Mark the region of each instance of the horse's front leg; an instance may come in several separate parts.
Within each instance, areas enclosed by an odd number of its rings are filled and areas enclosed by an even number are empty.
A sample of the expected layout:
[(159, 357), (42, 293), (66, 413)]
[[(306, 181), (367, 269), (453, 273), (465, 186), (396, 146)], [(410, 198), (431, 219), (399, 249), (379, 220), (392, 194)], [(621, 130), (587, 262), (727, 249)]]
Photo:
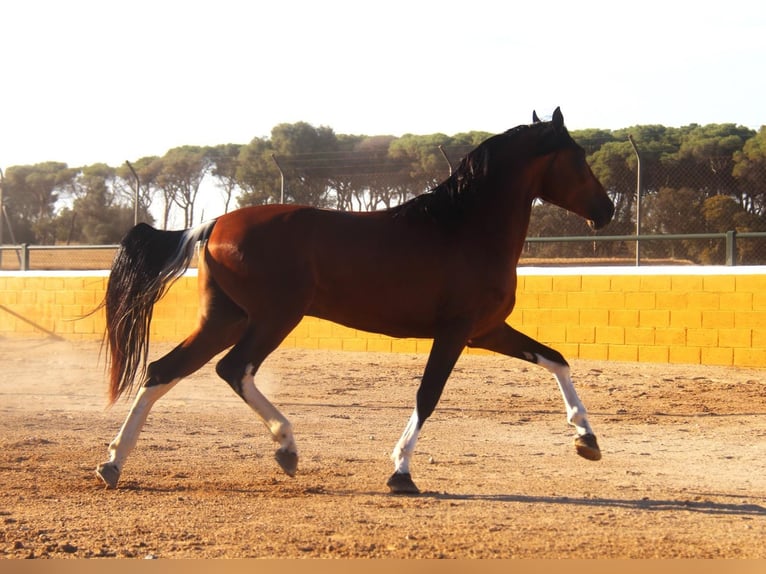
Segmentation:
[(565, 404), (568, 422), (575, 427), (577, 435), (574, 442), (577, 454), (589, 460), (599, 460), (601, 456), (600, 449), (587, 417), (587, 412), (574, 387), (569, 365), (560, 353), (515, 330), (505, 323), (493, 331), (481, 337), (470, 340), (467, 346), (487, 349), (540, 365), (552, 373), (557, 382)]
[(386, 483), (393, 494), (415, 494), (420, 491), (412, 480), (410, 472), (410, 461), (420, 432), (425, 421), (433, 412), (440, 398), (447, 380), (457, 360), (465, 346), (465, 325), (459, 325), (445, 334), (435, 338), (416, 398), (416, 406), (404, 430), (391, 455), (395, 467), (394, 472)]

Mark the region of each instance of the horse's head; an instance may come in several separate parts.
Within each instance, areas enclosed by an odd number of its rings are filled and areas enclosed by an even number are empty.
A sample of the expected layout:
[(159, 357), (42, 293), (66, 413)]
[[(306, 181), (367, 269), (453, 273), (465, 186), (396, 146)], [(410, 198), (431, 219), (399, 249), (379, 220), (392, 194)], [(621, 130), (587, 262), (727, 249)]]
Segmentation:
[(572, 139), (564, 125), (563, 115), (557, 107), (550, 122), (542, 122), (533, 111), (533, 122), (528, 131), (529, 137), (533, 139), (534, 156), (536, 160), (532, 163), (538, 171), (534, 179), (536, 183), (536, 197), (566, 209), (585, 218), (594, 229), (602, 228), (611, 221), (614, 211), (614, 204), (599, 181), (592, 172), (586, 160), (585, 151)]

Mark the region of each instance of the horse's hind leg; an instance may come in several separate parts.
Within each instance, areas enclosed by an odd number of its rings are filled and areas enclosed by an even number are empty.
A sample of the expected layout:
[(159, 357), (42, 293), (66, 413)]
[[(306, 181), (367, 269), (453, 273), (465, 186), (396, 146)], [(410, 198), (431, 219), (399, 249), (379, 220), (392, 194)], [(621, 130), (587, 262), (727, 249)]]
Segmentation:
[(487, 349), (540, 365), (550, 371), (556, 379), (565, 404), (568, 422), (576, 428), (575, 448), (578, 455), (590, 460), (600, 460), (601, 453), (595, 436), (588, 421), (586, 409), (578, 396), (571, 378), (569, 365), (560, 353), (515, 330), (506, 324), (483, 336), (469, 341), (468, 346)]
[(269, 318), (261, 316), (256, 324), (251, 324), (242, 338), (216, 366), (216, 371), (232, 388), (259, 416), (279, 446), (275, 454), (275, 459), (286, 474), (293, 477), (297, 471), (298, 455), (291, 422), (255, 387), (255, 374), (264, 360), (282, 341), (301, 320), (302, 312), (284, 315), (279, 315), (279, 319)]
[[(217, 354), (235, 343), (244, 329), (245, 324), (243, 312), (214, 288), (203, 302), (208, 304), (204, 309), (198, 329), (182, 343), (158, 360), (148, 365), (146, 377), (120, 430), (109, 446), (109, 460), (99, 465), (95, 473), (101, 478), (108, 488), (115, 488), (127, 458), (136, 445), (140, 433), (154, 404), (183, 378), (199, 369)], [(206, 315), (209, 309), (215, 309), (215, 314)]]

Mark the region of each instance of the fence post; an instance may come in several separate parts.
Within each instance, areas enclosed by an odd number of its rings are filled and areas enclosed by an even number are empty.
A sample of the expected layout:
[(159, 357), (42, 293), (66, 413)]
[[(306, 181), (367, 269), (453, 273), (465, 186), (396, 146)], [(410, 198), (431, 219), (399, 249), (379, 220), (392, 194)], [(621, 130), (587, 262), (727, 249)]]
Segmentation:
[(737, 266), (737, 260), (736, 230), (731, 230), (726, 232), (726, 266)]
[(628, 138), (636, 156), (637, 164), (636, 189), (636, 239), (635, 262), (636, 266), (640, 266), (640, 251), (641, 219), (641, 203), (642, 181), (641, 158), (639, 151), (634, 141), (633, 137), (629, 133)]
[(21, 271), (29, 271), (29, 264), (30, 260), (29, 253), (29, 244), (23, 243), (21, 246), (21, 259), (20, 261)]

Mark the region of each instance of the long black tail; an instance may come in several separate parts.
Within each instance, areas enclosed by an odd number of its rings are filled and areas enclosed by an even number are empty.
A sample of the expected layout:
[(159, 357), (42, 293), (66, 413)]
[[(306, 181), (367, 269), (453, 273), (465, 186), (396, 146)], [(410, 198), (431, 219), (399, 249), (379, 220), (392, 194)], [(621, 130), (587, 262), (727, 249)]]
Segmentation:
[(161, 299), (173, 282), (182, 276), (189, 266), (194, 256), (197, 242), (207, 240), (215, 224), (214, 220), (194, 228), (181, 231), (162, 231), (142, 223), (132, 228), (123, 239), (112, 265), (105, 296), (107, 350), (109, 358), (109, 393), (110, 403), (114, 403), (125, 391), (130, 391), (137, 374), (146, 370), (150, 328), (154, 304)]

